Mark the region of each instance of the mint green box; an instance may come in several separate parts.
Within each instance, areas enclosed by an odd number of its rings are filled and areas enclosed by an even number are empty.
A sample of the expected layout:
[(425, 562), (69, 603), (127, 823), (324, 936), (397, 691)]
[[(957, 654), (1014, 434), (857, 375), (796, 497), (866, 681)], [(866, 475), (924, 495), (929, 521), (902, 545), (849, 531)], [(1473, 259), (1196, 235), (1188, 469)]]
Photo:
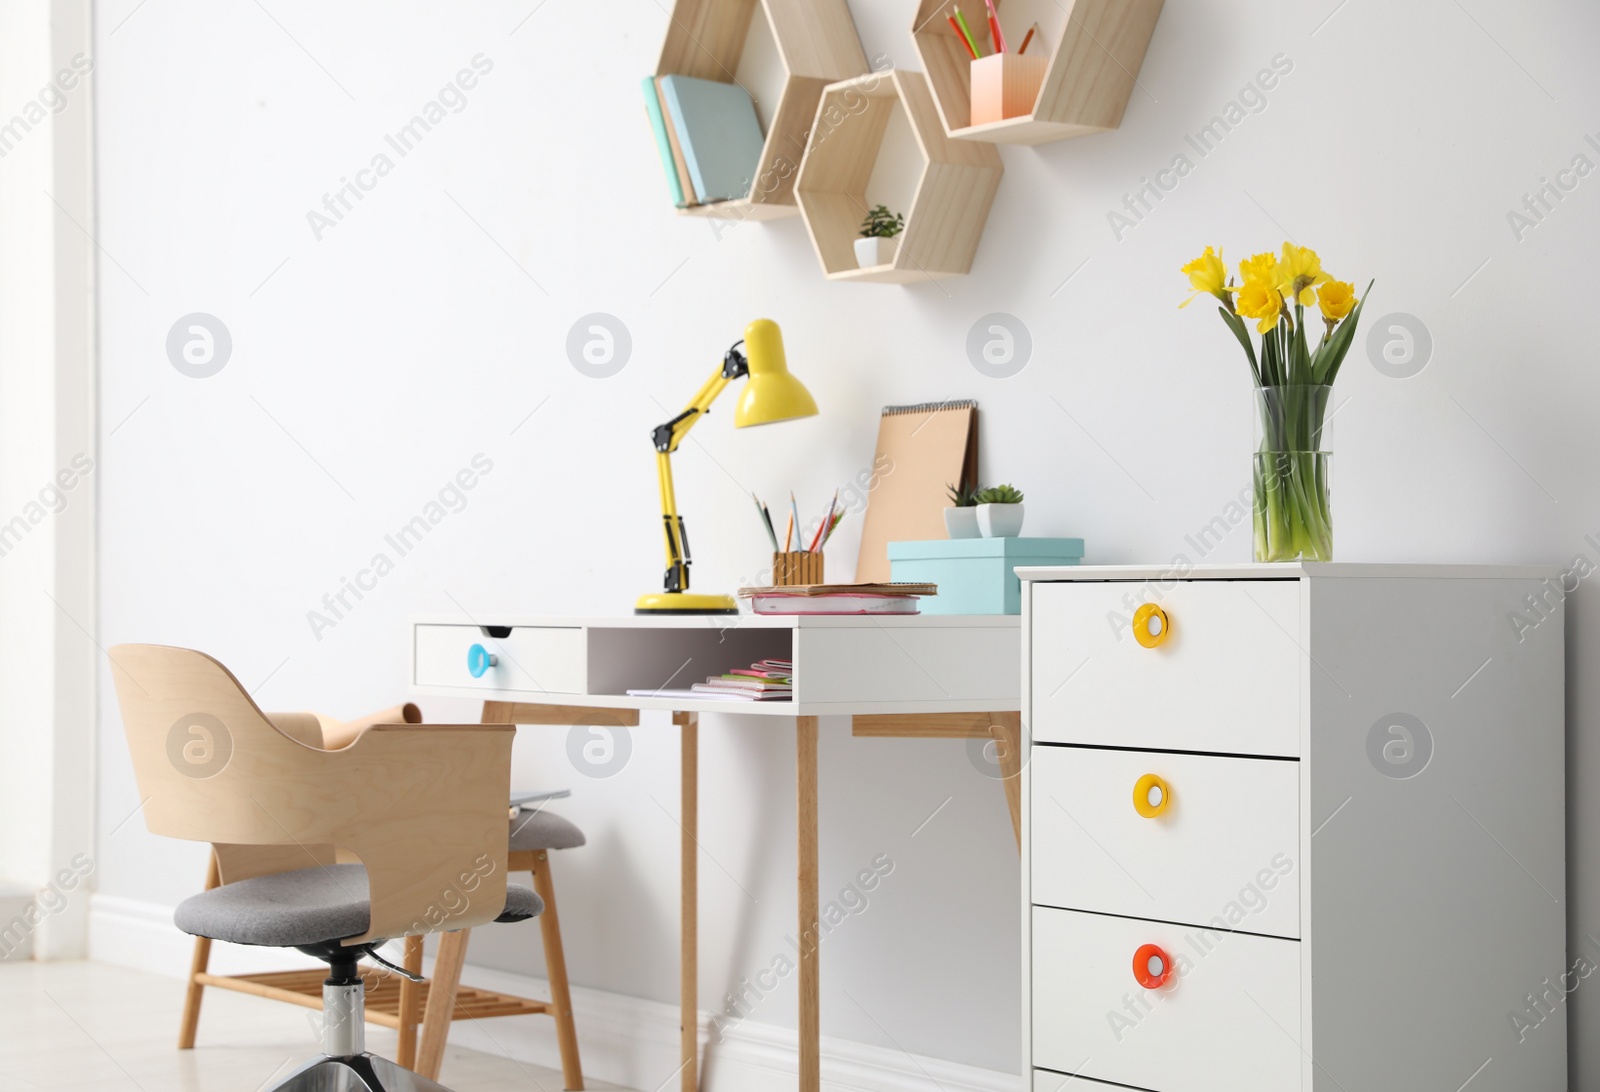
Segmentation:
[(1017, 566), (1074, 565), (1081, 563), (1084, 542), (1077, 538), (1031, 538), (1017, 537), (889, 542), (887, 549), (893, 582), (930, 582), (938, 585), (938, 595), (921, 599), (921, 614), (955, 615), (1020, 614), (1020, 582), (1014, 571)]

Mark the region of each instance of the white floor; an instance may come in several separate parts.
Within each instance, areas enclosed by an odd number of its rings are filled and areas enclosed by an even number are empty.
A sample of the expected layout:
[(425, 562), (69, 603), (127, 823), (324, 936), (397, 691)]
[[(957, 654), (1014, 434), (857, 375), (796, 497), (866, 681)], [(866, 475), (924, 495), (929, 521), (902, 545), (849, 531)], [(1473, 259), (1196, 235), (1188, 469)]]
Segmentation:
[[(220, 989), (206, 991), (196, 1049), (182, 1052), (174, 1046), (183, 997), (181, 980), (93, 963), (0, 963), (0, 1092), (46, 1089), (84, 1092), (255, 1092), (319, 1050), (309, 1019), (316, 1012)], [(561, 1074), (477, 1051), (450, 1046), (440, 1080), (456, 1092), (515, 1090), (556, 1092), (562, 1088)], [(395, 1033), (368, 1024), (368, 1050), (393, 1057)], [(615, 1090), (618, 1086), (588, 1082), (590, 1090)]]

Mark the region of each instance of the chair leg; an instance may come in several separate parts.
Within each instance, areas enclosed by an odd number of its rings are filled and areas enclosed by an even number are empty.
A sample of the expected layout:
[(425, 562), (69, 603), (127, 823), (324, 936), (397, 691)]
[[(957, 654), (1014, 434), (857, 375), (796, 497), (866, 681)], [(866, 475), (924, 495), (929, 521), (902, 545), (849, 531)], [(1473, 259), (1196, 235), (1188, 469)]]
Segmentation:
[[(177, 1047), (181, 1050), (193, 1049), (195, 1043), (204, 987), (197, 980), (197, 976), (207, 972), (212, 941), (208, 938), (197, 937), (194, 944)], [(217, 857), (214, 851), (210, 856), (204, 890), (211, 890), (219, 885), (220, 879)]]
[[(420, 984), (402, 978), (400, 986), (398, 1042), (396, 1062), (404, 1069), (414, 1069), (416, 1060), (418, 1027), (422, 1017)], [(402, 967), (414, 974), (421, 974), (424, 951), (424, 939), (421, 935), (405, 938)]]
[(539, 918), (546, 964), (550, 985), (553, 1014), (556, 1024), (565, 1088), (571, 1092), (584, 1089), (580, 1058), (556, 903), (548, 852), (541, 850), (534, 852), (532, 873), (535, 890), (545, 906)]

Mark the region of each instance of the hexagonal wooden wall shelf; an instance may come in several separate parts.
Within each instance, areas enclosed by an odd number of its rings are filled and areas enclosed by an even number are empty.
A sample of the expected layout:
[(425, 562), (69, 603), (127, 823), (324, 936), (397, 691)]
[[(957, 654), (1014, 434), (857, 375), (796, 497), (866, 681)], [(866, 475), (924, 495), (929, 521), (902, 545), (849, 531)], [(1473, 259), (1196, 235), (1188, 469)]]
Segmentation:
[(869, 70), (846, 0), (676, 0), (655, 72), (656, 77), (675, 74), (733, 83), (758, 7), (768, 21), (784, 73), (783, 88), (771, 110), (757, 174), (749, 197), (682, 208), (681, 214), (734, 219), (771, 219), (798, 214), (792, 193), (807, 133), (825, 85)]
[[(823, 91), (794, 193), (827, 279), (907, 284), (967, 274), (1004, 170), (997, 150), (991, 144), (951, 141), (943, 131), (927, 81), (920, 71), (888, 70), (833, 84)], [(893, 261), (864, 269), (858, 266), (853, 245), (868, 209), (868, 187), (885, 146), (885, 135), (897, 107), (903, 110), (922, 162)]]
[[(947, 23), (954, 0), (920, 0), (913, 26), (913, 40), (937, 101), (945, 133), (955, 139), (996, 143), (1040, 144), (1118, 128), (1163, 4), (1163, 0), (1064, 0), (1065, 18), (1031, 113), (975, 126), (970, 124), (971, 56)], [(993, 51), (983, 2), (969, 3), (963, 12), (982, 52)], [(1005, 23), (1005, 4), (995, 1), (1011, 49), (1019, 48), (1024, 28)], [(1029, 53), (1046, 43), (1035, 41)]]

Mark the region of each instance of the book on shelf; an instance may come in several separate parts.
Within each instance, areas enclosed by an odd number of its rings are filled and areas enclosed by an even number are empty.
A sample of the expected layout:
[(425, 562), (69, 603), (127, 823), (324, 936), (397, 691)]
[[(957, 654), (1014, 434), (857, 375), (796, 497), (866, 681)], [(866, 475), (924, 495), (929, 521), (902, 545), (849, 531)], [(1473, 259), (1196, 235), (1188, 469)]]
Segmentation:
[(750, 600), (753, 613), (760, 615), (913, 615), (919, 613), (919, 596), (937, 594), (937, 585), (929, 583), (879, 582), (858, 584), (821, 584), (741, 588), (739, 594)]
[(918, 597), (898, 595), (842, 595), (808, 597), (775, 595), (754, 597), (751, 602), (753, 614), (760, 615), (915, 615), (920, 613)]
[(764, 659), (746, 668), (734, 668), (719, 676), (713, 676), (686, 689), (634, 689), (626, 691), (629, 697), (691, 698), (699, 700), (752, 701), (793, 700), (793, 661), (786, 659)]
[(758, 171), (764, 139), (751, 94), (738, 84), (673, 74), (659, 78), (660, 100), (669, 121), (669, 134), (675, 132), (692, 187), (694, 202), (703, 203), (747, 197)]
[(656, 141), (658, 153), (669, 184), (669, 189), (674, 205), (681, 207), (687, 203), (678, 167), (682, 157), (675, 148), (676, 138), (670, 135), (665, 114), (661, 103), (657, 78), (648, 76), (641, 81), (647, 115)]
[(753, 700), (749, 696), (735, 691), (717, 692), (709, 692), (699, 691), (688, 688), (649, 688), (645, 689), (629, 689), (625, 691), (626, 696), (644, 698), (685, 699), (738, 702)]
[(739, 588), (739, 597), (750, 598), (763, 595), (776, 595), (808, 597), (842, 595), (920, 596), (937, 594), (937, 584), (918, 582), (868, 582), (870, 583), (793, 585), (781, 586), (756, 586)]

